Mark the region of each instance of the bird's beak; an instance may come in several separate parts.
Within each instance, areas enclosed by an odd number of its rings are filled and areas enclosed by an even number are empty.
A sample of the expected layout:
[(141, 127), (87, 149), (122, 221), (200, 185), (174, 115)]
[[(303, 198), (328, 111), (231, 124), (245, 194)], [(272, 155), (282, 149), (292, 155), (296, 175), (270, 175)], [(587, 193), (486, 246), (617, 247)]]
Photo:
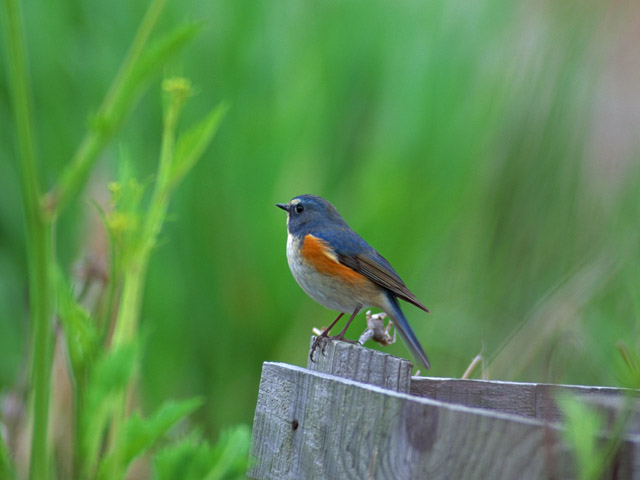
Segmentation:
[(280, 208), (288, 212), (289, 210), (289, 205), (287, 204), (276, 203), (275, 205)]

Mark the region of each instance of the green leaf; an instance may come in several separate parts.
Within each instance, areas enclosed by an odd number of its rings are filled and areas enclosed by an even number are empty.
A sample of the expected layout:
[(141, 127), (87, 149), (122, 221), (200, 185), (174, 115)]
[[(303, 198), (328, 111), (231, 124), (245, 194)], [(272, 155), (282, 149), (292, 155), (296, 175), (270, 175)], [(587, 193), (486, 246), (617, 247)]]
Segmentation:
[(214, 465), (206, 477), (206, 480), (219, 480), (225, 478), (243, 478), (246, 471), (248, 460), (248, 455), (251, 435), (249, 427), (245, 425), (240, 425), (233, 428), (223, 431), (213, 451)]
[(154, 473), (153, 478), (157, 480), (200, 480), (205, 477), (210, 468), (211, 447), (206, 441), (202, 441), (198, 434), (193, 433), (187, 437), (159, 451), (154, 457), (153, 463), (154, 467)]
[(250, 437), (250, 429), (245, 425), (238, 425), (223, 432), (215, 445), (211, 445), (196, 434), (192, 434), (181, 441), (159, 451), (154, 457), (154, 480), (198, 480), (205, 479), (209, 480), (220, 479), (244, 479), (247, 466)]
[[(167, 431), (179, 421), (202, 405), (203, 401), (200, 397), (179, 402), (169, 401), (164, 404), (152, 415), (146, 419), (134, 414), (126, 421), (123, 436), (116, 444), (116, 450), (109, 452), (100, 465), (101, 476), (106, 472), (117, 472), (118, 478), (125, 473), (128, 466), (135, 458), (154, 446)], [(114, 462), (121, 462), (121, 465), (114, 465)]]
[(99, 344), (99, 332), (95, 322), (89, 311), (77, 302), (72, 288), (66, 281), (61, 272), (59, 272), (58, 279), (59, 288), (57, 289), (59, 293), (59, 315), (64, 331), (71, 362), (76, 380), (84, 369), (95, 357)]
[(564, 415), (565, 427), (563, 434), (566, 442), (571, 446), (576, 458), (577, 477), (586, 480), (599, 478), (605, 465), (603, 449), (598, 446), (598, 436), (604, 422), (600, 415), (580, 402), (575, 396), (566, 394), (558, 397), (558, 403)]
[(80, 428), (82, 459), (85, 475), (95, 467), (107, 424), (117, 408), (119, 395), (123, 393), (135, 369), (138, 352), (137, 344), (127, 344), (98, 359), (89, 374), (85, 405), (80, 407), (82, 411), (80, 417)]
[(228, 106), (224, 101), (215, 108), (199, 123), (180, 136), (176, 142), (175, 157), (171, 179), (172, 184), (174, 185), (181, 181), (188, 172), (193, 168), (211, 142), (218, 129), (221, 122), (228, 110)]

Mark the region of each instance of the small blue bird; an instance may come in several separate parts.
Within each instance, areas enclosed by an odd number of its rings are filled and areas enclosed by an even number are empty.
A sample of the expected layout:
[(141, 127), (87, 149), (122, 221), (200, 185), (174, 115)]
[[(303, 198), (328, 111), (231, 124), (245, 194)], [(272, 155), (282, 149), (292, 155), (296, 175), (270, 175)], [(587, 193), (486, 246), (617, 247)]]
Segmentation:
[(357, 314), (364, 307), (371, 306), (381, 309), (392, 319), (402, 338), (417, 360), (428, 369), (430, 364), (423, 349), (411, 328), (398, 303), (398, 297), (426, 311), (430, 312), (406, 286), (389, 262), (348, 226), (336, 209), (330, 202), (316, 195), (302, 195), (293, 198), (288, 204), (275, 204), (287, 212), (287, 226), (288, 230), (287, 251), (288, 264), (296, 281), (311, 298), (327, 308), (341, 312), (332, 324), (318, 336), (311, 350), (311, 359), (320, 339), (327, 337), (331, 329), (345, 313), (350, 313), (351, 317), (342, 331), (334, 338), (343, 340), (346, 330)]

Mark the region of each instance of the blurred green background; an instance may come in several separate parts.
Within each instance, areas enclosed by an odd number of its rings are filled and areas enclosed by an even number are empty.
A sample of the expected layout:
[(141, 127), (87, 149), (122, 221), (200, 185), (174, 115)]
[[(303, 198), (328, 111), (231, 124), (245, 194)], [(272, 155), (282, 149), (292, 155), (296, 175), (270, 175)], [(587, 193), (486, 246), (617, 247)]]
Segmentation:
[[(616, 385), (627, 383), (626, 368), (617, 349), (618, 341), (637, 353), (640, 304), (640, 97), (640, 60), (624, 47), (640, 40), (631, 27), (640, 16), (638, 5), (602, 2), (518, 2), (510, 0), (448, 1), (184, 1), (171, 3), (163, 18), (164, 29), (186, 18), (205, 22), (203, 32), (171, 68), (192, 79), (199, 92), (187, 109), (184, 123), (191, 123), (224, 99), (231, 107), (211, 148), (177, 192), (163, 239), (151, 262), (141, 319), (145, 339), (140, 394), (144, 406), (155, 407), (167, 398), (203, 394), (207, 402), (196, 418), (209, 433), (236, 422), (251, 423), (262, 362), (271, 360), (306, 365), (311, 328), (327, 325), (336, 315), (308, 299), (290, 275), (285, 256), (285, 215), (273, 205), (305, 192), (330, 199), (352, 226), (387, 258), (431, 312), (430, 316), (407, 304), (403, 308), (431, 359), (433, 376), (459, 376), (483, 346), (491, 379)], [(35, 104), (38, 144), (46, 188), (51, 186), (69, 159), (114, 75), (144, 11), (146, 2), (69, 1), (56, 4), (35, 0), (24, 4)], [(0, 76), (0, 392), (24, 383), (28, 325), (25, 243), (6, 76)], [(159, 76), (93, 172), (89, 187), (60, 220), (56, 249), (65, 268), (75, 276), (87, 265), (105, 263), (104, 233), (89, 200), (104, 203), (121, 157), (133, 158), (140, 179), (148, 179), (156, 167), (161, 131), (160, 80)], [(351, 326), (349, 336), (356, 339), (364, 328), (364, 316)], [(407, 357), (401, 341), (384, 350)]]

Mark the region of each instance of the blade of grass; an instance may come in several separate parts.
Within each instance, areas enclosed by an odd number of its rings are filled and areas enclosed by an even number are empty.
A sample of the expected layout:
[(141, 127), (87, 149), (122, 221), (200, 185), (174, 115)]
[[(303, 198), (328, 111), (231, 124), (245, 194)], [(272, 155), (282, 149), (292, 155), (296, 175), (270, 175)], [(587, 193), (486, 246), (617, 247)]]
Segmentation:
[[(580, 318), (575, 312), (584, 306), (589, 299), (609, 280), (619, 267), (607, 256), (595, 259), (589, 264), (574, 273), (569, 277), (543, 300), (530, 315), (514, 332), (500, 348), (494, 358), (490, 361), (489, 369), (493, 377), (507, 380), (516, 379), (526, 367), (534, 362), (535, 358), (539, 356), (541, 351), (561, 333), (566, 330)], [(571, 298), (571, 302), (567, 302), (567, 298)]]
[[(70, 197), (80, 189), (84, 182), (93, 162), (113, 131), (116, 122), (112, 122), (112, 128), (92, 129), (86, 133), (77, 150), (70, 164), (63, 173), (58, 183), (48, 194), (45, 202), (51, 212), (59, 212), (67, 203)], [(166, 0), (154, 0), (149, 6), (135, 36), (131, 46), (97, 114), (98, 118), (106, 119), (103, 125), (109, 125), (114, 106), (123, 92), (131, 73), (141, 54), (148, 39), (166, 4)]]
[(37, 163), (34, 137), (30, 82), (22, 14), (20, 5), (17, 0), (8, 0), (6, 4), (5, 41), (7, 48), (7, 69), (18, 141), (19, 161), (22, 201), (25, 214), (31, 314), (32, 341), (30, 363), (31, 406), (33, 418), (30, 477), (46, 480), (48, 476), (48, 447), (47, 436), (50, 392), (52, 339), (50, 322), (53, 292), (50, 257), (51, 237), (51, 220), (44, 213), (40, 203), (41, 189)]
[(70, 200), (83, 186), (90, 170), (100, 152), (123, 123), (136, 101), (143, 92), (148, 79), (174, 54), (187, 44), (201, 30), (198, 24), (188, 23), (177, 28), (147, 47), (148, 39), (166, 3), (166, 0), (154, 0), (150, 5), (135, 36), (131, 47), (98, 111), (93, 117), (92, 128), (87, 131), (71, 161), (66, 168), (58, 182), (47, 194), (44, 202), (47, 208), (52, 214), (57, 215), (63, 210)]

